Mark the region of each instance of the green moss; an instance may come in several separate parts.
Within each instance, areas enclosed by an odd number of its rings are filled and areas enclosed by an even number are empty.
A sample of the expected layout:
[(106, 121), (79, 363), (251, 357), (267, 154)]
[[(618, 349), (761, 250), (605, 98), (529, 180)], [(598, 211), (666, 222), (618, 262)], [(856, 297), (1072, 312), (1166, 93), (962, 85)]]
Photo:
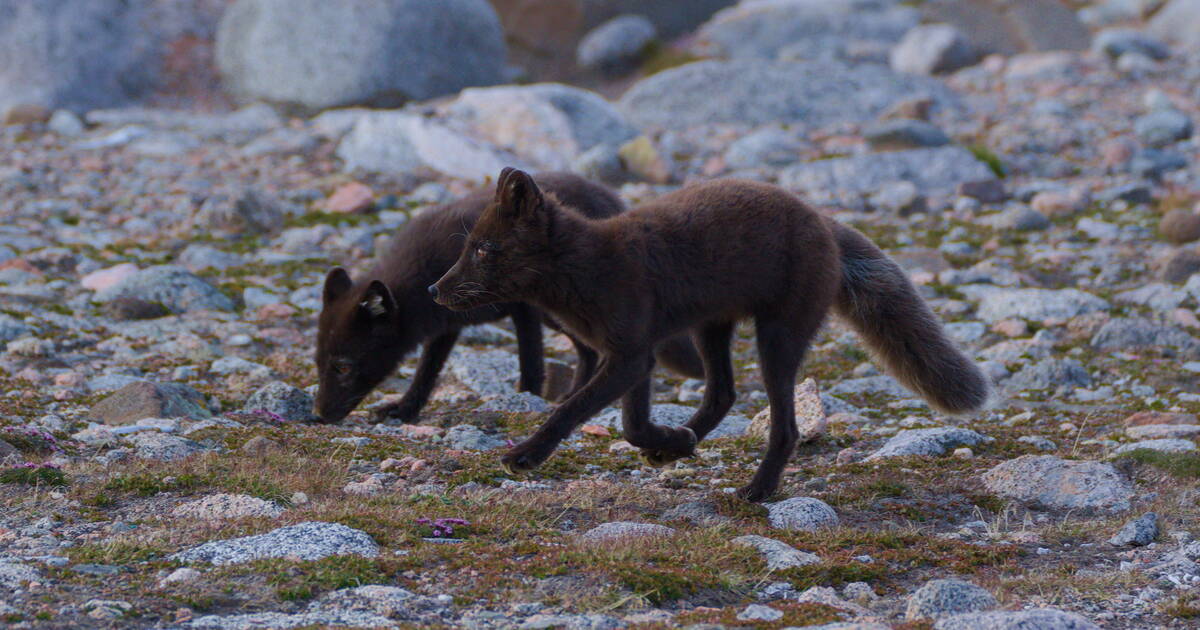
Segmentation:
[(67, 553), (73, 563), (88, 563), (118, 565), (127, 565), (156, 559), (165, 556), (168, 550), (148, 543), (133, 541), (114, 541), (106, 543), (90, 543), (68, 548)]
[(260, 561), (253, 564), (253, 569), (270, 575), (267, 581), (275, 590), (278, 597), (286, 601), (306, 600), (328, 591), (371, 584), (384, 584), (392, 582), (394, 567), (390, 567), (382, 560), (347, 555), (330, 557), (319, 560), (298, 563), (282, 568), (279, 561)]
[(1005, 167), (1000, 157), (986, 146), (982, 144), (972, 144), (967, 146), (968, 150), (978, 159), (986, 165), (997, 177), (1006, 178), (1007, 174)]
[(1193, 452), (1171, 453), (1166, 453), (1149, 449), (1138, 449), (1122, 454), (1119, 458), (1130, 459), (1142, 464), (1152, 466), (1166, 472), (1175, 477), (1196, 479), (1200, 477), (1200, 453)]

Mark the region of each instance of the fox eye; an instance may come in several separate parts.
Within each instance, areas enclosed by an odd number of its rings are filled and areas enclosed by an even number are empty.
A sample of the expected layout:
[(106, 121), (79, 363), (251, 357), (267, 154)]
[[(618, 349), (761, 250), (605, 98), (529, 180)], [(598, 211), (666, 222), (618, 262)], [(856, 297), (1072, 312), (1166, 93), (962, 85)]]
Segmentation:
[(346, 375), (350, 373), (352, 368), (350, 361), (339, 361), (334, 363), (334, 368), (336, 372), (342, 375)]
[(495, 248), (490, 243), (482, 242), (475, 247), (475, 254), (478, 259), (487, 259), (495, 253)]

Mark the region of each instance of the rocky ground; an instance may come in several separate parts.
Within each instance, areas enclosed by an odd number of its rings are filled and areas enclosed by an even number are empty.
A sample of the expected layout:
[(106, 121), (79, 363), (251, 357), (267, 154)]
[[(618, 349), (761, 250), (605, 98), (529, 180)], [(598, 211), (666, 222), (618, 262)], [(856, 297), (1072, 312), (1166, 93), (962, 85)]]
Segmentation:
[[(1112, 2), (1081, 11), (1093, 42), (1083, 50), (957, 58), (969, 33), (922, 26), (911, 4), (879, 1), (842, 13), (801, 1), (729, 9), (602, 92), (552, 85), (475, 88), (399, 110), (332, 110), (311, 118), (289, 118), (262, 104), (210, 115), (161, 110), (10, 111), (0, 138), (0, 539), (0, 616), (12, 627), (174, 627), (778, 628), (1186, 628), (1200, 619), (1200, 422), (1200, 248), (1200, 141), (1200, 48)], [(550, 403), (516, 391), (516, 340), (504, 324), (472, 329), (456, 350), (420, 425), (372, 425), (368, 410), (406, 390), (414, 357), (341, 427), (310, 425), (315, 320), (323, 274), (334, 263), (359, 268), (413, 215), (459, 195), (506, 165), (573, 170), (615, 185), (632, 204), (701, 178), (740, 176), (780, 183), (869, 234), (904, 265), (954, 335), (998, 383), (998, 403), (974, 418), (942, 418), (877, 370), (855, 337), (833, 320), (810, 355), (797, 396), (806, 437), (773, 504), (750, 506), (730, 494), (751, 475), (763, 442), (756, 416), (766, 408), (749, 326), (736, 339), (739, 403), (698, 457), (662, 470), (645, 467), (621, 436), (616, 412), (599, 415), (537, 472), (521, 479), (505, 475), (497, 456), (535, 427)], [(680, 424), (701, 396), (701, 383), (658, 372), (655, 417)], [(644, 44), (645, 24), (630, 25), (586, 48), (598, 65), (631, 63), (626, 38)], [(566, 339), (547, 331), (551, 370), (561, 381), (574, 356)]]

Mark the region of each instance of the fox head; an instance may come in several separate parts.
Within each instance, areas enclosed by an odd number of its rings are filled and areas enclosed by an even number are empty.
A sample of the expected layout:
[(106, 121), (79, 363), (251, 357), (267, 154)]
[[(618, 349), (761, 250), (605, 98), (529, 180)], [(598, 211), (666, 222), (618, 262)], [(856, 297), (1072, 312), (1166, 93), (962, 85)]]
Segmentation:
[(556, 219), (555, 200), (544, 196), (530, 176), (520, 170), (505, 168), (498, 179), (495, 198), (485, 209), (469, 235), (459, 259), (429, 290), (436, 302), (452, 310), (465, 310), (497, 302), (520, 301), (528, 297), (533, 289), (546, 275), (547, 267), (552, 261)]
[(379, 280), (356, 285), (344, 269), (336, 267), (327, 274), (323, 291), (323, 307), (320, 315), (315, 359), (319, 376), (319, 389), (315, 399), (314, 412), (323, 423), (337, 423), (352, 411), (368, 394), (394, 371), (408, 349), (403, 341), (401, 316), (397, 303), (388, 287)]

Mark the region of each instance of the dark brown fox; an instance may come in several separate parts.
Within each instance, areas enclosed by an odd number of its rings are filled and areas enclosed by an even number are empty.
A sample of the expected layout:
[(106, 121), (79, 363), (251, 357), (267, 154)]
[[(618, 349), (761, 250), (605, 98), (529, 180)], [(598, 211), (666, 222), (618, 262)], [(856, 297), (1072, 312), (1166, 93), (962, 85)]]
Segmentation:
[[(900, 268), (863, 235), (820, 214), (780, 187), (729, 179), (690, 186), (618, 216), (594, 221), (542, 194), (532, 179), (523, 172), (506, 168), (498, 181), (496, 198), (476, 223), (457, 262), (430, 290), (439, 303), (456, 310), (476, 308), (493, 301), (522, 300), (544, 310), (601, 355), (594, 377), (561, 404), (534, 434), (501, 457), (509, 471), (529, 470), (541, 464), (575, 427), (618, 398), (622, 398), (624, 437), (656, 465), (692, 455), (696, 446), (725, 416), (736, 398), (729, 343), (738, 319), (754, 318), (760, 363), (772, 413), (766, 454), (752, 481), (738, 491), (743, 498), (760, 502), (773, 494), (798, 437), (793, 398), (795, 376), (810, 343), (831, 308), (854, 325), (890, 372), (942, 412), (959, 413), (980, 409), (988, 400), (990, 385), (975, 365), (956, 349)], [(703, 358), (707, 385), (701, 405), (684, 427), (671, 428), (649, 422), (649, 374), (654, 361), (647, 350), (657, 341), (688, 329)]]
[[(414, 421), (429, 398), (438, 376), (463, 327), (511, 317), (517, 334), (520, 373), (519, 390), (541, 393), (543, 385), (542, 315), (537, 309), (521, 303), (490, 304), (456, 313), (434, 304), (426, 288), (452, 266), (463, 246), (465, 237), (493, 196), (487, 192), (482, 192), (422, 213), (401, 229), (373, 269), (355, 283), (343, 268), (333, 268), (325, 279), (316, 354), (320, 382), (314, 410), (323, 423), (338, 423), (395, 370), (400, 361), (420, 344), (424, 346), (412, 384), (400, 401), (377, 409), (376, 420)], [(620, 199), (608, 189), (569, 173), (546, 173), (537, 179), (558, 204), (576, 209), (586, 217), (601, 218), (616, 215), (625, 208)], [(704, 366), (686, 335), (664, 342), (656, 354), (664, 365), (687, 376), (702, 377)], [(571, 391), (585, 384), (596, 366), (597, 354), (573, 338), (579, 358)]]

